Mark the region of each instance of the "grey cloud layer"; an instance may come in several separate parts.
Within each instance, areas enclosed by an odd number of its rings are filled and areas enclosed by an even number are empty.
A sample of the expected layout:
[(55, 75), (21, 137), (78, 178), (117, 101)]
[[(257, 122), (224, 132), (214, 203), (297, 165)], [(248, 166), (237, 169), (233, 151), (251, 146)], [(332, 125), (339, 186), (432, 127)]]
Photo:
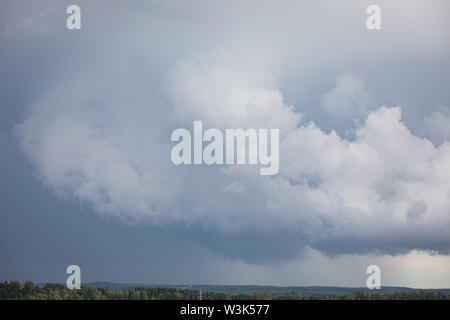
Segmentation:
[[(450, 166), (449, 119), (443, 110), (436, 110), (425, 118), (419, 113), (423, 127), (410, 129), (402, 119), (402, 110), (409, 110), (407, 105), (400, 107), (388, 106), (371, 92), (363, 77), (348, 71), (349, 60), (377, 65), (381, 60), (396, 61), (412, 51), (418, 60), (433, 56), (448, 64), (449, 43), (442, 40), (445, 32), (434, 25), (447, 26), (437, 9), (449, 6), (436, 0), (433, 8), (418, 4), (430, 17), (423, 18), (423, 30), (416, 35), (427, 47), (406, 40), (401, 46), (393, 44), (406, 34), (401, 24), (408, 22), (405, 13), (414, 11), (405, 1), (402, 9), (386, 4), (386, 28), (391, 24), (392, 32), (372, 36), (362, 27), (347, 37), (344, 30), (356, 28), (358, 20), (364, 21), (364, 5), (337, 5), (333, 14), (327, 13), (325, 4), (299, 6), (296, 2), (285, 2), (278, 12), (271, 15), (275, 2), (270, 2), (252, 16), (249, 7), (237, 12), (223, 3), (207, 6), (203, 15), (196, 5), (189, 8), (182, 20), (173, 18), (185, 4), (155, 4), (162, 16), (152, 22), (169, 39), (164, 43), (154, 30), (144, 31), (146, 10), (118, 31), (122, 49), (111, 50), (117, 46), (109, 40), (92, 57), (112, 51), (96, 70), (91, 63), (75, 60), (78, 76), (69, 76), (48, 87), (33, 103), (23, 120), (14, 130), (23, 151), (34, 165), (40, 179), (59, 194), (72, 196), (92, 205), (97, 211), (145, 223), (199, 225), (206, 230), (238, 238), (247, 233), (258, 240), (267, 235), (287, 246), (280, 234), (291, 234), (298, 247), (311, 246), (328, 253), (357, 253), (375, 250), (391, 253), (401, 252), (416, 248), (448, 252), (450, 245)], [(229, 128), (281, 128), (280, 173), (275, 177), (260, 177), (255, 167), (175, 167), (170, 161), (170, 131), (178, 127), (190, 127), (193, 120), (203, 120), (206, 127)], [(309, 87), (308, 77), (314, 80), (328, 62), (331, 70), (324, 73), (328, 83), (314, 93), (318, 103), (307, 108), (291, 102), (305, 97), (287, 98), (284, 92), (286, 74), (299, 73), (304, 81), (290, 83), (300, 89)], [(354, 134), (350, 137), (328, 130), (354, 118), (360, 121), (347, 124)], [(311, 29), (314, 24), (304, 12), (309, 10), (319, 18), (317, 30)], [(91, 44), (97, 31), (73, 41)], [(194, 43), (175, 43), (174, 37), (195, 39)], [(167, 21), (175, 21), (182, 30), (177, 35)], [(135, 30), (155, 41), (151, 45), (137, 36)], [(223, 250), (223, 242), (208, 244), (212, 249)], [(320, 115), (313, 123), (303, 119), (311, 114)], [(286, 257), (298, 254), (301, 250), (287, 249)], [(375, 61), (367, 54), (369, 49), (378, 57)], [(221, 41), (216, 41), (209, 33), (221, 35)], [(205, 17), (203, 24), (196, 19), (196, 14)], [(342, 27), (336, 31), (329, 27), (334, 23)], [(318, 125), (327, 118), (327, 129)], [(365, 45), (353, 45), (358, 39)], [(325, 36), (329, 43), (318, 41)], [(333, 45), (336, 51), (325, 50)], [(435, 32), (432, 40), (428, 32)], [(266, 24), (253, 24), (264, 20)], [(131, 39), (119, 35), (129, 34)]]
[[(340, 137), (334, 132), (326, 133), (312, 123), (296, 127), (301, 116), (284, 103), (280, 91), (253, 81), (260, 78), (235, 73), (228, 65), (224, 70), (218, 61), (201, 60), (199, 70), (197, 61), (178, 66), (173, 70), (168, 81), (169, 91), (174, 100), (165, 123), (157, 123), (146, 117), (146, 107), (120, 101), (121, 92), (98, 95), (101, 91), (87, 83), (70, 97), (63, 89), (54, 91), (34, 106), (24, 122), (15, 128), (25, 154), (32, 160), (45, 183), (59, 192), (67, 192), (93, 205), (98, 211), (156, 223), (172, 223), (176, 222), (199, 223), (224, 232), (255, 230), (262, 233), (274, 230), (287, 230), (303, 235), (307, 244), (353, 238), (373, 249), (377, 248), (375, 239), (391, 239), (392, 248), (408, 247), (407, 239), (425, 231), (427, 242), (448, 243), (450, 196), (450, 169), (450, 144), (447, 140), (437, 147), (428, 140), (420, 138), (411, 133), (401, 121), (401, 108), (382, 107), (370, 113), (364, 125), (356, 131), (356, 139), (352, 141)], [(171, 118), (176, 118), (176, 123), (190, 126), (193, 119), (204, 119), (206, 125), (221, 127), (244, 127), (282, 128), (280, 176), (274, 177), (259, 177), (253, 167), (218, 167), (204, 168), (174, 167), (169, 162), (170, 143), (161, 138), (166, 123), (171, 123)], [(204, 184), (202, 188), (192, 190), (192, 184)]]

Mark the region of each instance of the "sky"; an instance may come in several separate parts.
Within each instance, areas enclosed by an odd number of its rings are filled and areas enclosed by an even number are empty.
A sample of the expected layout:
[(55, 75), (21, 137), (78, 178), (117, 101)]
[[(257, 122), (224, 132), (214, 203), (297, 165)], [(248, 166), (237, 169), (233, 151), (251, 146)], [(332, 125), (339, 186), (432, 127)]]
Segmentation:
[[(5, 1), (0, 6), (0, 280), (65, 282), (67, 265), (80, 265), (83, 282), (98, 281), (156, 284), (236, 284), (365, 286), (367, 265), (380, 265), (382, 285), (439, 288), (450, 287), (450, 20), (450, 4), (447, 0), (413, 1), (237, 1), (101, 1)], [(280, 130), (280, 166), (277, 175), (263, 177), (255, 165), (174, 165), (171, 161), (171, 132), (178, 128), (192, 129), (194, 120), (202, 120), (204, 128), (260, 128)], [(75, 3), (81, 8), (81, 30), (66, 29), (66, 8)], [(366, 8), (374, 3), (381, 8), (381, 30), (368, 30)]]

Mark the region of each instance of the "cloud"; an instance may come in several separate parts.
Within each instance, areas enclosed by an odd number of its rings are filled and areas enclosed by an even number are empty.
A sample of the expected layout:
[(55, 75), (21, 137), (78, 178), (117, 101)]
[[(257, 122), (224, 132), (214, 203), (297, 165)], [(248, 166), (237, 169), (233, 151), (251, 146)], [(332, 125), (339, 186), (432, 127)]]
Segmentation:
[(201, 119), (208, 126), (215, 128), (255, 128), (280, 129), (281, 134), (291, 131), (296, 127), (301, 117), (300, 113), (296, 113), (293, 107), (285, 104), (282, 94), (276, 87), (276, 72), (269, 61), (261, 60), (261, 53), (257, 56), (238, 55), (232, 52), (222, 51), (200, 56), (191, 60), (178, 62), (171, 70), (166, 80), (168, 99), (171, 108), (171, 116), (178, 124), (191, 125), (194, 120)]
[(445, 141), (450, 141), (450, 117), (445, 116), (440, 111), (434, 111), (430, 117), (426, 116), (424, 120), (424, 126), (421, 132), (423, 134), (427, 137), (434, 143), (437, 145), (439, 145)]
[(336, 86), (324, 96), (322, 103), (322, 107), (330, 116), (340, 118), (364, 118), (366, 115), (369, 108), (373, 106), (373, 103), (370, 94), (366, 88), (364, 83), (360, 77), (350, 73), (340, 75), (337, 79)]
[[(171, 202), (163, 200), (178, 189), (165, 178), (170, 177), (170, 167), (165, 167), (163, 157), (168, 151), (159, 142), (153, 126), (149, 122), (148, 118), (157, 121), (151, 112), (135, 103), (130, 110), (120, 98), (125, 93), (102, 87), (98, 79), (93, 81), (84, 80), (71, 86), (74, 91), (69, 93), (64, 86), (55, 87), (32, 108), (25, 121), (15, 129), (24, 152), (37, 167), (39, 175), (45, 184), (53, 188), (60, 195), (73, 196), (92, 205), (97, 211), (126, 217), (135, 220), (141, 219), (143, 215), (151, 218), (156, 223), (159, 215), (163, 214)], [(164, 169), (163, 176), (157, 171)], [(97, 96), (99, 92), (103, 93), (102, 97)], [(154, 170), (155, 162), (159, 167)]]
[[(429, 140), (413, 135), (401, 120), (401, 107), (382, 107), (368, 114), (366, 121), (356, 132), (354, 140), (348, 140), (337, 135), (334, 131), (327, 133), (312, 123), (299, 125), (301, 115), (283, 101), (283, 97), (270, 73), (255, 67), (251, 62), (234, 65), (222, 55), (212, 54), (177, 63), (167, 75), (165, 94), (170, 109), (155, 119), (155, 108), (163, 110), (164, 104), (147, 101), (124, 100), (124, 91), (110, 89), (107, 84), (98, 85), (96, 80), (72, 84), (70, 93), (62, 86), (53, 89), (31, 108), (25, 119), (15, 130), (23, 151), (36, 167), (41, 179), (58, 193), (73, 196), (92, 205), (98, 211), (132, 220), (160, 224), (180, 223), (201, 225), (205, 230), (215, 230), (225, 234), (235, 234), (245, 240), (244, 234), (254, 240), (267, 236), (287, 250), (282, 257), (272, 252), (279, 260), (298, 255), (303, 246), (311, 246), (330, 254), (374, 251), (397, 253), (419, 248), (447, 252), (450, 247), (449, 227), (450, 191), (449, 178), (450, 144), (447, 140), (436, 148)], [(247, 166), (213, 167), (176, 167), (170, 163), (170, 148), (169, 131), (165, 124), (188, 124), (195, 119), (202, 119), (210, 125), (220, 127), (274, 127), (283, 129), (280, 150), (280, 174), (275, 177), (260, 177), (255, 168)], [(351, 95), (361, 89), (355, 78), (346, 76), (337, 82), (340, 91), (349, 80)], [(229, 249), (220, 238), (217, 243), (208, 245), (218, 250)], [(294, 237), (298, 240), (291, 251), (288, 244)], [(236, 256), (251, 259), (248, 250)], [(260, 257), (254, 257), (254, 261), (265, 261), (263, 257), (262, 250)], [(284, 240), (282, 234), (292, 234)], [(151, 112), (147, 103), (152, 103)]]
[[(445, 181), (449, 178), (450, 172), (447, 168), (450, 160), (450, 143), (445, 142), (437, 148), (428, 140), (419, 138), (411, 133), (401, 121), (401, 109), (383, 107), (369, 114), (364, 126), (357, 131), (355, 141), (350, 141), (340, 138), (333, 132), (327, 134), (312, 124), (306, 127), (302, 127), (289, 134), (282, 145), (282, 151), (285, 156), (285, 163), (280, 165), (281, 173), (306, 185), (310, 176), (320, 181), (316, 189), (308, 188), (310, 193), (321, 197), (321, 203), (309, 206), (317, 215), (329, 221), (330, 229), (326, 234), (332, 238), (335, 231), (339, 237), (363, 240), (365, 248), (376, 248), (378, 243), (389, 240), (393, 251), (402, 246), (409, 247), (406, 240), (395, 239), (402, 236), (413, 238), (424, 233), (429, 241), (448, 243), (445, 230), (449, 223), (448, 209), (450, 205), (450, 187)], [(417, 245), (416, 241), (412, 240), (410, 245)], [(312, 202), (307, 198), (302, 203)], [(388, 250), (384, 244), (382, 250)]]
[[(207, 2), (147, 5), (131, 9), (123, 4), (108, 4), (108, 15), (101, 4), (82, 3), (90, 32), (68, 34), (63, 23), (46, 39), (40, 34), (34, 35), (34, 41), (10, 41), (2, 63), (9, 71), (2, 82), (5, 92), (16, 90), (9, 102), (31, 106), (14, 130), (21, 149), (34, 166), (39, 179), (59, 195), (80, 200), (101, 213), (137, 222), (155, 224), (180, 224), (208, 234), (218, 234), (216, 239), (199, 236), (201, 245), (237, 258), (255, 262), (292, 259), (308, 245), (328, 254), (359, 253), (378, 250), (385, 253), (405, 252), (415, 248), (446, 253), (450, 249), (449, 222), (449, 138), (446, 132), (448, 116), (442, 112), (424, 119), (425, 134), (405, 121), (411, 106), (403, 102), (401, 107), (377, 107), (374, 100), (396, 105), (406, 96), (415, 101), (424, 96), (446, 98), (447, 73), (437, 76), (436, 65), (443, 71), (448, 64), (448, 20), (445, 16), (448, 1), (435, 1), (431, 4), (382, 3), (386, 32), (374, 34), (365, 29), (365, 6), (354, 0), (355, 5), (321, 3), (308, 4), (288, 0), (284, 6), (267, 0), (256, 13), (253, 5)], [(174, 128), (191, 126), (194, 120), (202, 120), (205, 127), (281, 128), (280, 173), (275, 177), (261, 177), (255, 167), (175, 166), (170, 162), (170, 133)], [(354, 118), (360, 121), (351, 139), (334, 132)], [(367, 88), (363, 77), (347, 72), (356, 66), (365, 66), (363, 72), (382, 88)], [(427, 13), (418, 24), (410, 23), (416, 9)], [(423, 94), (422, 79), (428, 79), (427, 95)], [(410, 38), (411, 26), (418, 30), (418, 37)], [(248, 242), (243, 250), (233, 238)], [(63, 6), (58, 9), (63, 22), (66, 16)], [(323, 83), (336, 80), (335, 85), (324, 88)], [(387, 68), (378, 68), (381, 60)]]

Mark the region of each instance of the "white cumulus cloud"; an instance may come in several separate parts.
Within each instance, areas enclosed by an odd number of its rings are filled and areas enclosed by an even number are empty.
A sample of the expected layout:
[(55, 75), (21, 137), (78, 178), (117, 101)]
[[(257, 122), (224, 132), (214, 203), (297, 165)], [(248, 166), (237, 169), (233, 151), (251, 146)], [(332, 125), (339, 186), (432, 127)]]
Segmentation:
[[(224, 232), (255, 232), (259, 233), (285, 231), (301, 235), (303, 243), (325, 251), (410, 250), (415, 248), (448, 251), (450, 242), (450, 142), (445, 141), (438, 146), (413, 134), (401, 121), (401, 107), (381, 107), (370, 113), (352, 140), (340, 137), (334, 131), (327, 133), (312, 122), (300, 126), (301, 115), (285, 102), (273, 72), (260, 68), (261, 64), (239, 60), (231, 60), (222, 55), (213, 54), (179, 62), (169, 71), (165, 84), (165, 97), (169, 110), (164, 103), (136, 100), (127, 92), (109, 89), (108, 84), (76, 83), (68, 93), (64, 86), (54, 89), (33, 106), (23, 122), (15, 128), (22, 149), (35, 166), (42, 181), (60, 194), (70, 195), (88, 203), (100, 212), (152, 223), (193, 223)], [(170, 161), (170, 131), (177, 125), (189, 125), (194, 120), (203, 120), (207, 126), (222, 128), (280, 128), (282, 132), (280, 150), (280, 174), (275, 177), (260, 176), (254, 167), (216, 167), (174, 166)], [(326, 107), (335, 114), (361, 112), (369, 99), (362, 83), (352, 76), (339, 77), (335, 90), (326, 97)], [(335, 250), (331, 244), (347, 242), (351, 244)]]

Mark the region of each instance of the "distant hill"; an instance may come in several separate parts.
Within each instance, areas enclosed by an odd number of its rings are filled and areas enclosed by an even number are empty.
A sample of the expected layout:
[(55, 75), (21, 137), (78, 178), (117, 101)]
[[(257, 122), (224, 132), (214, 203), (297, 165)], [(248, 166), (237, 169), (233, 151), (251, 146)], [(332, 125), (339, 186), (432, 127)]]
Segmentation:
[[(370, 290), (365, 287), (338, 287), (316, 286), (289, 286), (285, 287), (279, 286), (242, 285), (183, 285), (145, 284), (127, 284), (104, 282), (90, 282), (83, 285), (101, 288), (109, 287), (109, 288), (114, 290), (140, 288), (154, 288), (158, 287), (163, 288), (167, 288), (188, 289), (215, 292), (220, 292), (234, 294), (258, 292), (266, 291), (272, 294), (281, 293), (287, 293), (295, 291), (297, 293), (303, 295), (324, 296), (332, 294), (341, 294), (352, 293), (357, 291), (373, 293), (376, 290)], [(450, 294), (450, 288), (442, 289), (417, 289), (405, 287), (394, 287), (386, 286), (376, 291), (380, 293), (389, 292), (409, 292), (414, 290), (417, 291), (440, 291), (445, 294)]]

